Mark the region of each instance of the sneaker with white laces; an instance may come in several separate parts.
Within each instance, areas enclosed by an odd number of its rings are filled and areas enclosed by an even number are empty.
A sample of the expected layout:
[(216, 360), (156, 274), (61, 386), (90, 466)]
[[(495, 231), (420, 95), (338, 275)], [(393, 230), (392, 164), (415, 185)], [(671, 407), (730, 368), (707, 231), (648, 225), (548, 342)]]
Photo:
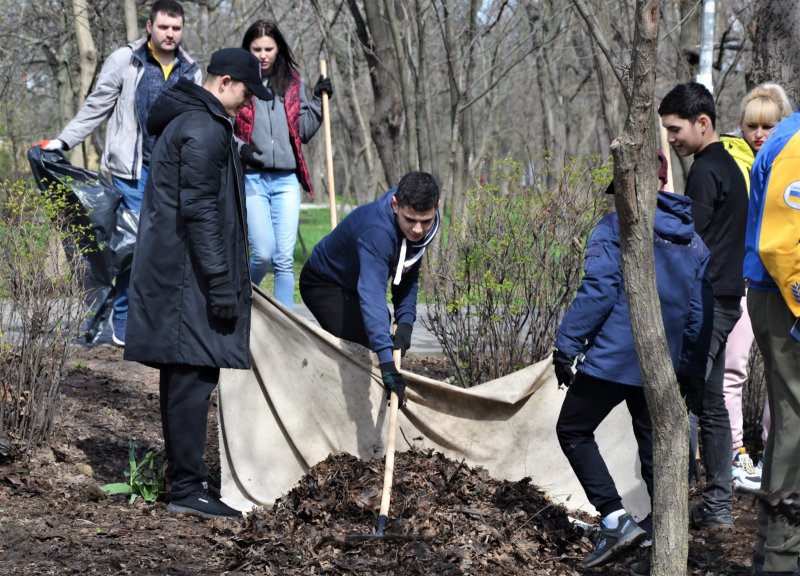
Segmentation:
[(647, 538), (647, 532), (640, 527), (630, 514), (626, 513), (618, 518), (618, 524), (616, 528), (606, 528), (601, 521), (601, 529), (596, 539), (594, 550), (584, 559), (584, 566), (588, 568), (601, 565), (618, 556), (625, 551), (635, 547), (641, 542)]
[(737, 453), (735, 453), (732, 462), (732, 475), (734, 484), (748, 489), (760, 489), (761, 483), (761, 468), (755, 466), (751, 458), (747, 453), (744, 447), (741, 447)]

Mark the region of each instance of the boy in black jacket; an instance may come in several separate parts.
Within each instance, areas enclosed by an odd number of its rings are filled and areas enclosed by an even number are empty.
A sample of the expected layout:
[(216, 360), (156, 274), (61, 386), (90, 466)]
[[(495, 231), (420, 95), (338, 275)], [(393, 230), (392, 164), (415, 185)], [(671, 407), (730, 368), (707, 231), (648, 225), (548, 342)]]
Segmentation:
[(686, 181), (685, 195), (692, 199), (692, 213), (696, 230), (711, 251), (708, 273), (714, 288), (714, 324), (710, 343), (706, 384), (701, 413), (697, 414), (701, 431), (706, 478), (701, 503), (689, 510), (691, 527), (724, 530), (730, 530), (734, 527), (731, 511), (731, 436), (729, 416), (724, 402), (723, 389), (726, 343), (728, 335), (741, 315), (740, 302), (744, 292), (743, 270), (745, 233), (748, 199), (746, 182), (735, 161), (720, 142), (715, 130), (715, 107), (712, 95), (702, 84), (691, 82), (676, 86), (663, 99), (658, 110), (663, 127), (667, 130), (669, 142), (680, 156), (694, 155), (694, 160)]

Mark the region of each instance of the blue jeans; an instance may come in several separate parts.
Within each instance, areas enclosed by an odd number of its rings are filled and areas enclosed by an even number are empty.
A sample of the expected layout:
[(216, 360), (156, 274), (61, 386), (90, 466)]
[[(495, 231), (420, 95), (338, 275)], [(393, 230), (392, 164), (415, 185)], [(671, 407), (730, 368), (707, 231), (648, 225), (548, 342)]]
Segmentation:
[[(148, 165), (142, 165), (141, 174), (141, 179), (124, 179), (114, 176), (112, 178), (113, 185), (122, 193), (122, 206), (138, 213), (140, 213), (144, 190), (147, 179), (148, 169)], [(115, 283), (117, 297), (114, 303), (114, 316), (121, 320), (126, 320), (128, 311), (128, 289), (130, 282), (130, 267), (117, 276)]]
[(249, 265), (252, 283), (259, 285), (271, 266), (274, 272), (275, 297), (280, 303), (289, 308), (293, 306), (294, 284), (294, 251), (297, 235), (301, 194), (301, 187), (294, 171), (265, 171), (245, 174), (248, 236), (250, 251)]
[(706, 383), (703, 401), (703, 413), (698, 418), (703, 451), (706, 479), (702, 495), (704, 505), (713, 513), (719, 515), (730, 515), (732, 504), (732, 448), (732, 439), (729, 415), (725, 404), (723, 391), (725, 364), (725, 352), (728, 335), (736, 324), (741, 315), (740, 298), (736, 297), (714, 299), (714, 315), (708, 362)]

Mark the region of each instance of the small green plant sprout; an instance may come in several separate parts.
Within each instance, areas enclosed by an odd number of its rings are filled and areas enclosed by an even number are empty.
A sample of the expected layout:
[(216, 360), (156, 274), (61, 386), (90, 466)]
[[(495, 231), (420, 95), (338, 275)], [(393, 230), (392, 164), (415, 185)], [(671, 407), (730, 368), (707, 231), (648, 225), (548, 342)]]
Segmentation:
[(145, 502), (154, 503), (165, 493), (165, 479), (166, 463), (157, 465), (157, 456), (161, 454), (150, 451), (137, 464), (135, 456), (134, 444), (130, 442), (129, 447), (129, 469), (124, 473), (128, 480), (124, 482), (106, 484), (100, 488), (110, 495), (122, 494), (129, 495), (129, 504), (133, 505), (137, 497), (141, 497)]

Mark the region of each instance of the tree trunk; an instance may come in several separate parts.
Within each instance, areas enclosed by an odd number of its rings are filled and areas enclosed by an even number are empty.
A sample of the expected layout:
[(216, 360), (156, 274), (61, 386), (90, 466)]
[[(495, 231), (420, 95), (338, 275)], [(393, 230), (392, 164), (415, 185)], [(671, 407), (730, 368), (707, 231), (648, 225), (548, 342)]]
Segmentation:
[[(654, 492), (653, 496), (654, 526), (652, 575), (657, 576), (686, 575), (688, 550), (688, 419), (678, 389), (666, 341), (656, 285), (653, 252), (653, 222), (657, 188), (654, 116), (653, 107), (658, 36), (659, 0), (636, 0), (636, 25), (631, 67), (622, 87), (629, 108), (623, 133), (612, 146), (614, 162), (615, 198), (620, 224), (623, 270), (634, 338), (644, 383), (644, 389), (653, 425)], [(594, 18), (584, 0), (572, 0), (612, 66), (621, 71)]]
[[(79, 55), (79, 82), (78, 87), (79, 107), (90, 93), (97, 64), (97, 53), (92, 36), (86, 0), (72, 0), (72, 4), (76, 37)], [(72, 164), (82, 165), (88, 168), (96, 169), (99, 163), (96, 152), (89, 144), (85, 142), (80, 146), (75, 148), (71, 155)]]
[(791, 102), (796, 106), (800, 100), (800, 78), (797, 73), (797, 64), (800, 60), (800, 5), (796, 0), (756, 0), (754, 4), (755, 18), (755, 31), (753, 39), (753, 63), (750, 84), (754, 85), (767, 81), (777, 82), (785, 88)]
[(347, 0), (356, 25), (356, 30), (368, 66), (374, 100), (374, 110), (370, 125), (370, 131), (383, 167), (386, 178), (390, 185), (395, 185), (408, 169), (403, 139), (405, 116), (394, 51), (393, 37), (382, 2), (364, 2), (365, 16), (362, 15), (356, 0)]
[(138, 20), (135, 0), (124, 0), (124, 12), (125, 20), (126, 38), (128, 42), (133, 42), (139, 38)]

